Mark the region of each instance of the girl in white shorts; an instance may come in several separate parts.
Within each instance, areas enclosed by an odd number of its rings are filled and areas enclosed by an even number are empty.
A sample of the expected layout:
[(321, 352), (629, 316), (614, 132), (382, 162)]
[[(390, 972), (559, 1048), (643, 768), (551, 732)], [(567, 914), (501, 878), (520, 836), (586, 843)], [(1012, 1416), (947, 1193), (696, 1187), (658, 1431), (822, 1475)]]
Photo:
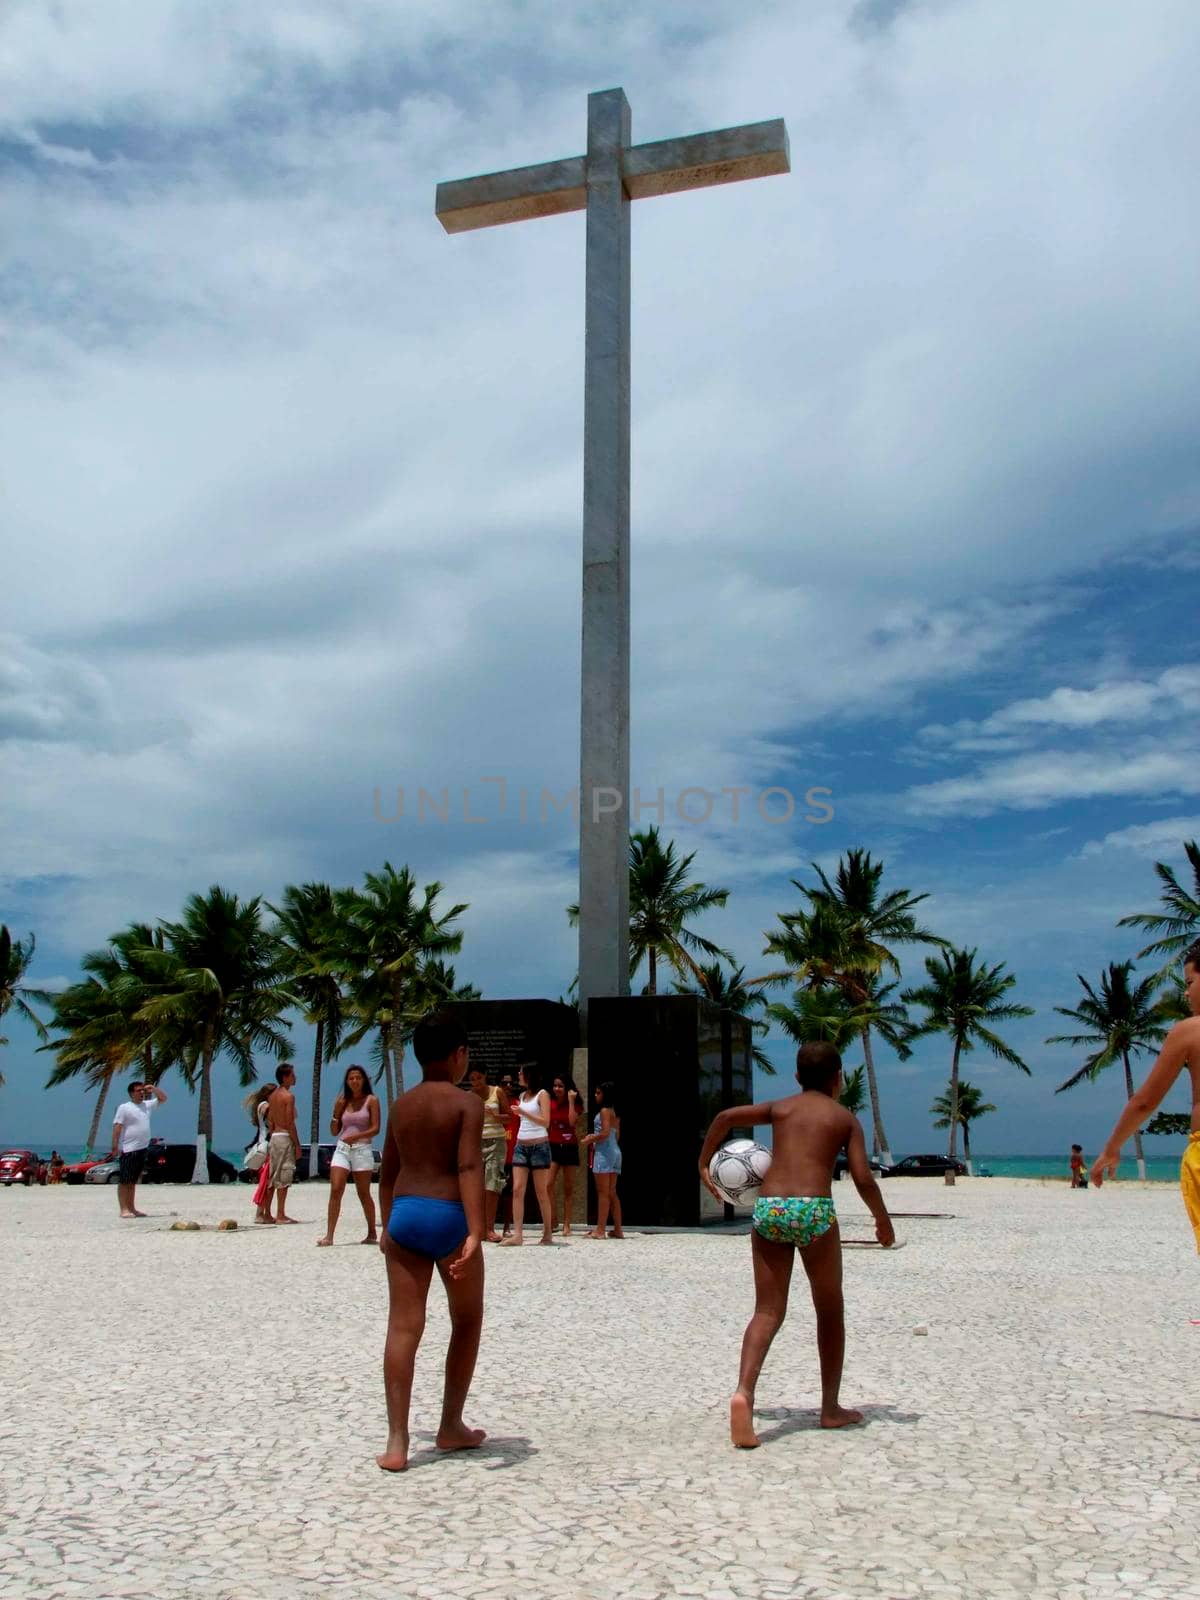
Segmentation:
[(379, 1100), (371, 1091), (370, 1081), (361, 1065), (351, 1065), (346, 1073), (342, 1092), (335, 1102), (330, 1130), (338, 1140), (330, 1165), (330, 1188), (326, 1236), (316, 1242), (322, 1247), (332, 1245), (347, 1180), (352, 1176), (367, 1223), (367, 1235), (362, 1244), (377, 1244), (375, 1203), (370, 1188), (374, 1170), (373, 1139), (381, 1129)]

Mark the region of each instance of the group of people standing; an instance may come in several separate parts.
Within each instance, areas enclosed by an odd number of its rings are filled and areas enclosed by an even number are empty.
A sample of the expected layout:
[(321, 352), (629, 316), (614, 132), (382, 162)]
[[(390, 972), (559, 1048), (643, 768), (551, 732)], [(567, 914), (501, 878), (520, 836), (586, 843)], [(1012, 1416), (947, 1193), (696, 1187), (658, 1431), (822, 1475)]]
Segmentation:
[[(595, 1088), (592, 1132), (579, 1133), (586, 1109), (581, 1094), (567, 1074), (550, 1077), (531, 1061), (493, 1086), (482, 1069), (470, 1069), (467, 1085), (483, 1105), (482, 1149), (485, 1201), (485, 1240), (508, 1245), (522, 1245), (530, 1174), (542, 1225), (541, 1244), (552, 1244), (557, 1230), (569, 1237), (582, 1149), (591, 1148), (591, 1168), (597, 1191), (597, 1221), (585, 1236), (592, 1239), (624, 1238), (617, 1184), (621, 1170), (620, 1127), (614, 1084), (606, 1081)], [(330, 1131), (337, 1141), (330, 1163), (327, 1227), (318, 1247), (332, 1246), (347, 1185), (353, 1182), (367, 1224), (363, 1244), (378, 1244), (376, 1207), (371, 1191), (375, 1157), (372, 1146), (381, 1129), (381, 1105), (362, 1066), (350, 1065), (332, 1112)], [(277, 1069), (275, 1082), (262, 1085), (246, 1102), (257, 1127), (252, 1147), (262, 1151), (261, 1175), (253, 1197), (258, 1225), (277, 1225), (295, 1222), (286, 1212), (286, 1197), (302, 1152), (296, 1127), (295, 1069), (286, 1062)]]
[[(604, 1082), (593, 1092), (596, 1109), (592, 1133), (580, 1136), (579, 1128), (585, 1109), (582, 1097), (570, 1077), (562, 1073), (549, 1078), (536, 1063), (528, 1062), (493, 1086), (482, 1068), (469, 1070), (469, 1087), (483, 1104), (482, 1148), (485, 1197), (485, 1239), (491, 1243), (522, 1245), (530, 1174), (541, 1221), (541, 1245), (553, 1244), (560, 1222), (563, 1236), (570, 1236), (577, 1174), (581, 1165), (581, 1148), (591, 1147), (592, 1170), (597, 1189), (597, 1221), (587, 1238), (623, 1237), (616, 1183), (622, 1167), (614, 1086)], [(562, 1211), (557, 1210), (561, 1174)], [(611, 1213), (613, 1234), (606, 1230)]]

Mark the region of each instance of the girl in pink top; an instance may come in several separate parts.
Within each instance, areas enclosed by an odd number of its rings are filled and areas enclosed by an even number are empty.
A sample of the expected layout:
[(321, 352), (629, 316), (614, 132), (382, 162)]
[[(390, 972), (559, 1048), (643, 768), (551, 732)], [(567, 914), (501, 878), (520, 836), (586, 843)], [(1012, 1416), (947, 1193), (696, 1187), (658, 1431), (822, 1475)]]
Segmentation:
[(347, 1182), (352, 1175), (367, 1224), (367, 1235), (361, 1244), (377, 1244), (375, 1203), (370, 1188), (374, 1170), (373, 1140), (380, 1130), (380, 1107), (364, 1068), (353, 1064), (346, 1073), (342, 1092), (335, 1102), (330, 1130), (339, 1139), (330, 1165), (330, 1188), (326, 1235), (317, 1241), (319, 1247), (331, 1247)]

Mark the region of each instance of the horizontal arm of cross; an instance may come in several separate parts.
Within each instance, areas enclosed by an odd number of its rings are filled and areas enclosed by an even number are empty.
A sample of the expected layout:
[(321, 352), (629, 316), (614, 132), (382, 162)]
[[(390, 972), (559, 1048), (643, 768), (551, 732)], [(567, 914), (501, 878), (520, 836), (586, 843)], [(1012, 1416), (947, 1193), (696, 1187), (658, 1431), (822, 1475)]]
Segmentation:
[[(782, 118), (749, 125), (629, 147), (622, 154), (623, 186), (633, 200), (790, 171), (788, 139)], [(451, 233), (583, 209), (587, 200), (587, 170), (584, 156), (438, 184), (435, 211), (446, 231)]]

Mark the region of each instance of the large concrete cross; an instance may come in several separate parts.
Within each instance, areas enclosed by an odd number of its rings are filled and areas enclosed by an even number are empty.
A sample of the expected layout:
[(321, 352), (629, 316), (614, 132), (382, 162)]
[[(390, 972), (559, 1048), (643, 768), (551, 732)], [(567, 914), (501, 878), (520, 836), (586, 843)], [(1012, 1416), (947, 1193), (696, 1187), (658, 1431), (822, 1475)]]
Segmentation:
[(584, 470), (579, 895), (579, 995), (584, 1027), (590, 998), (628, 994), (629, 681), (630, 201), (789, 171), (788, 141), (783, 119), (632, 146), (630, 108), (622, 88), (588, 95), (587, 155), (437, 185), (436, 214), (449, 233), (586, 209)]

